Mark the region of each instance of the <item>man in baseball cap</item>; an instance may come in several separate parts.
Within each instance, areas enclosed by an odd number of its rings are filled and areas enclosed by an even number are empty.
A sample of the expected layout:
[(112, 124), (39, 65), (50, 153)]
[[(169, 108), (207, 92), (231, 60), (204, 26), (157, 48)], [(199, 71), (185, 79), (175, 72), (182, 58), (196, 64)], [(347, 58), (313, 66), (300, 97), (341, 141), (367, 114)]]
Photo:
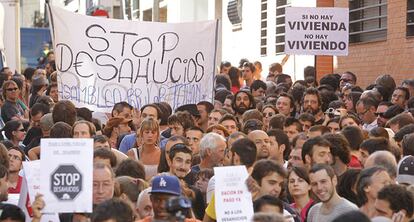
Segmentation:
[(414, 156), (409, 155), (404, 157), (403, 157), (398, 164), (397, 171), (397, 176), (396, 180), (399, 184), (408, 185), (414, 184)]
[(160, 175), (154, 177), (152, 181), (152, 188), (150, 194), (150, 199), (152, 203), (154, 214), (153, 220), (168, 220), (170, 216), (166, 209), (166, 204), (169, 199), (173, 197), (181, 195), (181, 189), (179, 180), (176, 176), (164, 175)]

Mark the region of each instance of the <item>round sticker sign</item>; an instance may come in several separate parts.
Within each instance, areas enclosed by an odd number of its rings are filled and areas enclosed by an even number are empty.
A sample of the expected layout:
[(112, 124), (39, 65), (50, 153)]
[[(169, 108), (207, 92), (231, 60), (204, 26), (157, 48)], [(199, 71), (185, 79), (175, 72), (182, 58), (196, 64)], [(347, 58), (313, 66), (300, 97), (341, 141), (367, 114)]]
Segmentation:
[(60, 200), (69, 201), (74, 200), (77, 196), (82, 190), (82, 175), (79, 170), (77, 170), (75, 166), (71, 165), (61, 165), (51, 174), (51, 190), (54, 195)]

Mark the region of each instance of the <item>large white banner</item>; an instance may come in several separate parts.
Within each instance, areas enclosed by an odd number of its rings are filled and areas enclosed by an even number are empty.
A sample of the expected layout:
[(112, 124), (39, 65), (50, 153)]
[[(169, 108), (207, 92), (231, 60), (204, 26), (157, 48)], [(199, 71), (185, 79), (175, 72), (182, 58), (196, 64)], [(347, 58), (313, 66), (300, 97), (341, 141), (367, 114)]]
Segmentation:
[(285, 54), (310, 55), (331, 55), (344, 56), (348, 55), (349, 29), (349, 12), (348, 8), (331, 8), (309, 7), (291, 7), (286, 8), (285, 21)]
[(51, 6), (51, 23), (53, 27), (52, 35), (54, 40), (60, 99), (71, 100), (77, 106), (84, 106), (96, 111), (110, 111), (115, 103), (125, 101), (137, 108), (149, 103), (165, 101), (169, 103), (173, 109), (183, 104), (196, 103), (204, 100), (213, 102), (213, 80), (214, 76), (217, 39), (217, 21), (174, 24), (107, 19), (81, 15)]

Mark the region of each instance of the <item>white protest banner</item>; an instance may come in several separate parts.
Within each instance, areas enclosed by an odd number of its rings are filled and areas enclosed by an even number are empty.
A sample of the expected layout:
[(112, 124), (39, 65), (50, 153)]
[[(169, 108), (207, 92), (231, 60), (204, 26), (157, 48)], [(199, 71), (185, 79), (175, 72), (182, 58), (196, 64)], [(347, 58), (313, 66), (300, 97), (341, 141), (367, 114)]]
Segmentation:
[(43, 211), (47, 213), (82, 212), (92, 212), (92, 198), (93, 158), (93, 139), (42, 139), (41, 142), (40, 186), (46, 205)]
[(50, 6), (51, 12), (52, 35), (54, 40), (56, 61), (56, 65), (58, 72), (58, 84), (59, 98), (72, 101), (79, 107), (83, 106), (95, 111), (110, 112), (115, 103), (125, 101), (137, 108), (149, 103), (166, 101), (171, 105), (173, 110), (181, 105), (203, 101), (213, 101), (213, 83), (214, 79), (218, 21), (212, 21), (174, 24), (132, 21), (99, 18), (77, 14), (55, 7)]
[(329, 55), (344, 56), (348, 55), (349, 29), (349, 12), (348, 8), (332, 8), (310, 7), (291, 7), (286, 8), (285, 21), (285, 54), (310, 55)]
[(216, 217), (218, 222), (239, 221), (251, 221), (254, 213), (251, 193), (248, 190), (245, 182), (248, 177), (248, 173), (245, 166), (230, 166), (226, 167), (214, 167), (215, 183), (215, 203)]
[(25, 178), (26, 179), (30, 202), (30, 204), (33, 204), (33, 202), (37, 193), (41, 193), (40, 188), (40, 160), (37, 160), (33, 161), (27, 161), (23, 162), (23, 167)]
[[(28, 222), (33, 221), (29, 214), (33, 210), (29, 209), (35, 200), (36, 194), (42, 194), (40, 187), (40, 160), (36, 160), (34, 161), (26, 161), (22, 162), (23, 166), (24, 176), (22, 185), (21, 190), (21, 194), (19, 202), (19, 207), (25, 212), (26, 216), (26, 221)], [(41, 222), (60, 222), (58, 214), (54, 213), (49, 214), (43, 213), (41, 220)], [(30, 203), (27, 202), (30, 200)]]

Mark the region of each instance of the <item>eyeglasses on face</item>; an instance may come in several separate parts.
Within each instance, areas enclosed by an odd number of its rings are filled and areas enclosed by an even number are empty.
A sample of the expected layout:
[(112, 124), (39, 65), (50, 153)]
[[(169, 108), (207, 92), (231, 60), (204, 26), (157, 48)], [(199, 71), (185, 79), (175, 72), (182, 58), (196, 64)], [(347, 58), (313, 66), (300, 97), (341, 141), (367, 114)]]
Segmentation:
[(268, 113), (263, 113), (263, 116), (266, 117), (271, 117), (275, 114), (270, 112)]
[(340, 81), (348, 83), (354, 81), (351, 79), (341, 78)]
[(366, 109), (364, 112), (360, 113), (358, 113), (358, 116), (362, 116), (366, 114), (369, 110), (370, 109)]
[(10, 92), (12, 91), (16, 91), (19, 89), (16, 87), (14, 88), (7, 88), (6, 90)]

